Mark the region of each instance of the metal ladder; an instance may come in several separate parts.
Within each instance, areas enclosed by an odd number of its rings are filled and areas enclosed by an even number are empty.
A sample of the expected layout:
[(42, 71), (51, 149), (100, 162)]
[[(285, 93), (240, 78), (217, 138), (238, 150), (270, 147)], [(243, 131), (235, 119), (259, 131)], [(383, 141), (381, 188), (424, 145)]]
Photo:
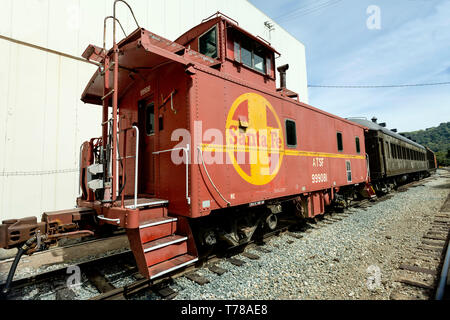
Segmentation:
[[(109, 16), (104, 19), (103, 48), (104, 57), (102, 74), (104, 77), (104, 87), (102, 101), (103, 105), (102, 126), (102, 139), (104, 151), (106, 150), (108, 145), (108, 131), (110, 124), (112, 127), (112, 141), (110, 141), (112, 157), (111, 170), (111, 175), (109, 175), (109, 169), (105, 181), (111, 182), (111, 199), (106, 199), (114, 202), (117, 200), (118, 180), (117, 155), (118, 155), (118, 143), (119, 125), (118, 118), (119, 108), (118, 104), (119, 92), (118, 85), (119, 67), (119, 50), (116, 38), (116, 23), (118, 23), (126, 38), (127, 36), (120, 22), (116, 17), (116, 7), (119, 2), (124, 3), (130, 11), (135, 21), (138, 28), (140, 28), (133, 11), (129, 4), (123, 0), (115, 0), (113, 7), (113, 16)], [(113, 19), (113, 55), (112, 62), (106, 50), (106, 24), (109, 19)], [(112, 119), (108, 119), (108, 109), (112, 99)], [(110, 88), (111, 68), (112, 70), (113, 83), (112, 88)], [(137, 190), (135, 190), (135, 198), (137, 195)], [(139, 157), (136, 153), (136, 159)], [(137, 166), (136, 169), (135, 167), (137, 177)]]

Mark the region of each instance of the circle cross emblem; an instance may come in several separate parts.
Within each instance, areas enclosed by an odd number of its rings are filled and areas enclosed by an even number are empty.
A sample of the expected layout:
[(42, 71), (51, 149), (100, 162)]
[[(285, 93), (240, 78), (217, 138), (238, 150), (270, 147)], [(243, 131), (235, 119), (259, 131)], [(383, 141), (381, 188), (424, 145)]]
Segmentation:
[(280, 169), (284, 154), (284, 142), (282, 126), (276, 113), (269, 101), (259, 94), (253, 93), (245, 93), (237, 98), (234, 102), (228, 114), (226, 125), (226, 150), (237, 173), (245, 180), (254, 185), (264, 185), (270, 183), (277, 175)]

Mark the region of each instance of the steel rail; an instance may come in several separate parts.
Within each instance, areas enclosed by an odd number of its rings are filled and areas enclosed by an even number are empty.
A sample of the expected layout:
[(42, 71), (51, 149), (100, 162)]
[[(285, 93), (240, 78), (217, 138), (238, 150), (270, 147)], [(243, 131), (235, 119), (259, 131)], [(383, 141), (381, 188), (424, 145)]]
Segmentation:
[[(62, 275), (67, 275), (67, 266), (44, 272), (34, 275), (30, 277), (18, 279), (13, 281), (11, 287), (12, 291), (18, 289), (34, 284), (42, 283), (48, 281), (50, 278), (64, 276)], [(118, 253), (113, 254), (105, 257), (100, 257), (87, 261), (76, 264), (81, 270), (85, 270), (90, 269), (94, 266), (101, 263), (111, 262), (115, 261), (120, 258), (132, 257), (132, 253), (130, 250), (126, 250), (126, 251)], [(3, 286), (4, 282), (0, 285)]]
[(448, 285), (448, 280), (450, 268), (450, 245), (447, 241), (447, 249), (441, 273), (440, 278), (436, 292), (435, 296), (435, 300), (443, 300), (446, 288)]

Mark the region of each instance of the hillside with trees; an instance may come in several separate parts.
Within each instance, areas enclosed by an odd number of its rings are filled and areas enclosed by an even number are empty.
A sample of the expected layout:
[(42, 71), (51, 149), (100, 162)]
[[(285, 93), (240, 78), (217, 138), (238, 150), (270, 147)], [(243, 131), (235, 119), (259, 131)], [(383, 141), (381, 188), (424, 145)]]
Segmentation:
[(411, 132), (401, 133), (408, 137), (410, 137), (415, 140), (420, 144), (426, 146), (436, 153), (437, 160), (439, 165), (444, 166), (450, 166), (450, 121), (445, 123), (441, 123), (438, 127), (427, 128), (426, 130), (422, 130)]

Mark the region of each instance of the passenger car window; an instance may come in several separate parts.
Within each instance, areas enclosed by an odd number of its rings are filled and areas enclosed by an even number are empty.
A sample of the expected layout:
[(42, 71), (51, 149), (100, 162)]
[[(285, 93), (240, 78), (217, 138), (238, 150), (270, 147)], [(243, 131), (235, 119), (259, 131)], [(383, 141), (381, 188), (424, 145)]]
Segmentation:
[(216, 27), (214, 27), (208, 31), (203, 35), (199, 38), (199, 51), (202, 55), (203, 54), (212, 58), (217, 58), (218, 56), (217, 43), (217, 31)]
[(290, 120), (286, 120), (286, 135), (287, 143), (288, 147), (296, 147), (297, 145), (296, 125), (296, 124), (294, 121)]

